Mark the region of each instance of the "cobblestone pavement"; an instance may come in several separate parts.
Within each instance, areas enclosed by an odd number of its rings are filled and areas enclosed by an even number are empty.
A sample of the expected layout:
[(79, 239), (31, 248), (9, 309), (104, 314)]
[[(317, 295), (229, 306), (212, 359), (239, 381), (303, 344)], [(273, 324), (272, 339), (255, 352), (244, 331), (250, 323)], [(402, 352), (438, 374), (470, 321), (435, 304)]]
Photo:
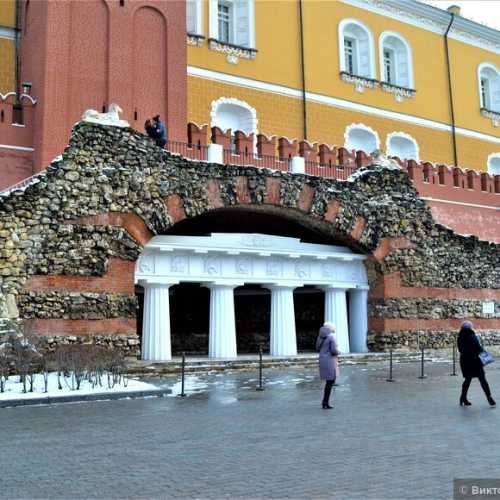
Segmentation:
[[(189, 378), (190, 396), (158, 399), (130, 400), (0, 409), (0, 497), (5, 498), (333, 498), (345, 499), (420, 498), (432, 499), (452, 498), (452, 478), (500, 478), (500, 409), (490, 409), (475, 380), (469, 396), (474, 405), (466, 409), (458, 406), (460, 377), (451, 377), (449, 363), (428, 363), (428, 379), (418, 380), (419, 367), (416, 363), (395, 365), (395, 383), (386, 383), (386, 363), (344, 366), (334, 394), (335, 410), (320, 410), (320, 383), (315, 370), (266, 370), (266, 391), (256, 392), (256, 373), (224, 373)], [(487, 372), (494, 394), (500, 396), (500, 369), (494, 365)], [(178, 378), (160, 381), (174, 385)]]

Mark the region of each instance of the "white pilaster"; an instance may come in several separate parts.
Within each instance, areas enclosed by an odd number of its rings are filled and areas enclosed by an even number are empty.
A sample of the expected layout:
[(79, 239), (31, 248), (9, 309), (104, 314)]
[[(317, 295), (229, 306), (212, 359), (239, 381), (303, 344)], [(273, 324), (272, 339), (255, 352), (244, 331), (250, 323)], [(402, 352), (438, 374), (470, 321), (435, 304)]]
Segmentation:
[(150, 361), (166, 361), (171, 359), (171, 342), (170, 319), (169, 296), (169, 289), (172, 283), (164, 284), (152, 284), (148, 283), (143, 285), (144, 289), (143, 331), (142, 336), (142, 359)]
[(367, 352), (367, 335), (368, 325), (367, 321), (368, 309), (367, 305), (368, 291), (367, 289), (354, 289), (349, 291), (349, 317), (351, 337), (351, 348), (353, 352)]
[(297, 354), (297, 348), (295, 318), (294, 307), (293, 291), (296, 286), (276, 286), (267, 286), (271, 291), (271, 315), (270, 348), (270, 354), (276, 356), (288, 356)]
[(325, 322), (330, 322), (334, 324), (336, 328), (336, 336), (338, 347), (341, 353), (350, 353), (348, 322), (346, 296), (346, 290), (332, 287), (324, 287), (325, 295)]
[(236, 285), (222, 284), (216, 284), (212, 283), (208, 285), (210, 292), (210, 312), (209, 335), (209, 358), (233, 358), (237, 356), (235, 319), (234, 296), (233, 291)]

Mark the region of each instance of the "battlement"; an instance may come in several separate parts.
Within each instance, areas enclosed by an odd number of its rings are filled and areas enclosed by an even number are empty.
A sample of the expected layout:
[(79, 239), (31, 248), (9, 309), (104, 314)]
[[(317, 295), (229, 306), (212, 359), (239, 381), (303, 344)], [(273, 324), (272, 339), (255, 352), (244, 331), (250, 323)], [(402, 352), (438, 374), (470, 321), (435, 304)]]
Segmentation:
[(15, 148), (33, 150), (33, 140), (34, 118), (37, 101), (31, 96), (27, 94), (21, 94), (17, 100), (15, 92), (10, 92), (5, 95), (0, 94), (0, 144)]
[[(210, 144), (216, 144), (222, 147), (223, 155), (223, 163), (241, 165), (251, 165), (291, 172), (292, 157), (301, 157), (304, 161), (304, 173), (327, 178), (345, 179), (357, 169), (370, 164), (373, 159), (371, 155), (359, 150), (349, 150), (341, 146), (315, 143), (294, 140), (284, 137), (248, 134), (240, 131), (222, 130), (216, 126), (209, 130), (207, 125), (199, 126), (193, 123), (188, 123), (188, 144), (184, 151), (177, 151), (189, 157), (204, 160), (209, 159), (205, 152)], [(500, 199), (500, 175), (495, 176), (482, 172), (423, 161), (405, 160), (393, 158), (403, 169), (407, 170), (410, 178), (422, 197), (432, 198), (463, 203), (497, 206)], [(166, 148), (175, 150), (169, 142)]]

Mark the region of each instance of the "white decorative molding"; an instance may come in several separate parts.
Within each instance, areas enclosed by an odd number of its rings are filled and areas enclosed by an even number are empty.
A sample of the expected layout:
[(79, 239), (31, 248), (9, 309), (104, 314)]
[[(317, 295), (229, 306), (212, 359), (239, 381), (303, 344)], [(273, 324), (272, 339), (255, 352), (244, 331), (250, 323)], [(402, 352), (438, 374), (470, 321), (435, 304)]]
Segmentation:
[[(303, 243), (299, 239), (259, 234), (247, 234), (215, 233), (207, 237), (175, 236), (154, 236), (146, 246), (144, 251), (137, 261), (135, 275), (136, 283), (189, 282), (209, 283), (215, 280), (220, 284), (240, 282), (252, 284), (262, 284), (267, 283), (285, 285), (289, 284), (328, 285), (333, 284), (348, 289), (367, 284), (366, 271), (363, 264), (364, 256), (356, 254), (344, 247)], [(241, 242), (254, 239), (255, 245), (242, 246)]]
[[(479, 64), (477, 70), (477, 74), (478, 96), (481, 113), (484, 116), (492, 119), (493, 126), (498, 126), (498, 120), (495, 116), (495, 111), (493, 110), (487, 109), (487, 105), (483, 101), (482, 95), (481, 80), (481, 73), (485, 70), (489, 70), (496, 74), (498, 80), (500, 80), (500, 71), (498, 67), (494, 64), (490, 62), (484, 62)], [(500, 90), (496, 89), (497, 92), (491, 91), (494, 90), (490, 88), (490, 98), (494, 98), (495, 94)], [(494, 83), (490, 81), (490, 86)]]
[(500, 112), (497, 112), (493, 111), (483, 108), (481, 108), (481, 115), (487, 118), (491, 119), (492, 123), (493, 126), (496, 127), (500, 126)]
[[(363, 104), (350, 101), (343, 99), (310, 92), (306, 92), (306, 97), (309, 102), (313, 102), (337, 108), (344, 109), (408, 123), (419, 126), (446, 132), (451, 133), (452, 129), (451, 125), (418, 116), (382, 109)], [(288, 87), (227, 74), (192, 66), (188, 66), (188, 75), (259, 91), (273, 93), (296, 99), (302, 99), (303, 95), (301, 90)], [(456, 127), (456, 133), (464, 136), (494, 143), (500, 144), (500, 137), (460, 127)]]
[[(362, 9), (442, 35), (444, 34), (449, 24), (451, 17), (448, 12), (422, 3), (409, 0), (339, 0), (343, 3), (357, 7)], [(500, 43), (498, 35), (498, 31), (465, 18), (456, 16), (448, 37), (499, 54), (500, 50)]]
[[(415, 158), (411, 158), (418, 162), (420, 158), (420, 153), (418, 144), (416, 140), (410, 135), (406, 133), (401, 131), (392, 132), (387, 135), (386, 142), (386, 152), (387, 156), (397, 156), (391, 149), (391, 139), (400, 137), (412, 142), (415, 149)], [(399, 158), (402, 159), (411, 159), (409, 158)]]
[(371, 151), (367, 151), (362, 148), (354, 148), (356, 149), (360, 149), (364, 151), (369, 155), (373, 150), (380, 149), (380, 139), (378, 133), (372, 128), (362, 123), (352, 123), (346, 127), (344, 134), (344, 145), (347, 149), (351, 149), (349, 143), (349, 137), (351, 133), (356, 130), (361, 130), (370, 134), (375, 138), (376, 147)]
[(109, 107), (109, 112), (101, 113), (95, 110), (90, 109), (84, 112), (82, 116), (82, 121), (92, 123), (109, 126), (113, 126), (122, 128), (130, 126), (128, 122), (120, 119), (120, 113), (122, 113), (122, 110), (118, 104), (112, 103)]
[[(258, 122), (256, 109), (251, 106), (246, 102), (236, 98), (220, 97), (219, 99), (212, 101), (211, 106), (211, 110), (210, 114), (211, 120), (211, 126), (216, 125), (218, 108), (224, 104), (228, 104), (246, 109), (250, 113), (251, 117), (251, 133), (254, 133), (256, 137), (258, 130)], [(248, 131), (244, 131), (242, 132), (248, 133)], [(227, 130), (223, 130), (224, 132)], [(235, 132), (234, 130), (231, 132)]]
[(211, 50), (222, 53), (227, 55), (228, 62), (232, 62), (233, 64), (237, 64), (239, 58), (247, 59), (251, 60), (255, 59), (257, 53), (257, 49), (242, 47), (226, 43), (213, 39), (208, 39), (208, 45)]
[(198, 47), (200, 47), (204, 45), (205, 39), (203, 36), (189, 33), (187, 33), (187, 44), (191, 46)]
[(355, 75), (350, 74), (344, 71), (343, 70), (340, 74), (341, 79), (346, 83), (350, 83), (354, 85), (356, 92), (363, 93), (365, 88), (373, 89), (379, 87), (379, 82), (376, 80)]
[[(22, 92), (19, 96), (19, 101), (23, 103), (23, 100), (28, 100), (32, 105), (36, 105), (37, 101), (34, 97), (29, 94), (23, 93)], [(12, 96), (16, 96), (16, 92), (12, 91), (5, 94), (0, 93), (0, 102), (5, 102), (8, 98)]]
[(416, 91), (413, 89), (406, 88), (384, 82), (380, 82), (381, 89), (385, 92), (392, 93), (394, 97), (397, 102), (402, 102), (404, 98), (412, 98), (416, 95)]

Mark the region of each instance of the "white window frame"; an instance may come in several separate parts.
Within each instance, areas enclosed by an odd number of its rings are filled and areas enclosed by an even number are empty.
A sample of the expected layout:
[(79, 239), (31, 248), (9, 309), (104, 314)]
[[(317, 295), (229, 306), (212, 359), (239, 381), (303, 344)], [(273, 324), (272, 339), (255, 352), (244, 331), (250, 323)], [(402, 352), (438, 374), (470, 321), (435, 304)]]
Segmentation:
[[(420, 153), (418, 144), (415, 138), (408, 134), (404, 132), (398, 131), (400, 132), (393, 132), (387, 135), (386, 142), (386, 152), (387, 156), (398, 156), (393, 154), (391, 150), (391, 139), (398, 138), (403, 138), (412, 142), (414, 146), (415, 150), (416, 158), (411, 158), (418, 162), (420, 161)], [(403, 160), (406, 158), (401, 158), (399, 159)]]
[(338, 26), (338, 37), (339, 59), (340, 71), (343, 72), (349, 73), (345, 57), (345, 47), (344, 43), (345, 35), (345, 29), (350, 25), (355, 25), (364, 31), (367, 35), (369, 46), (369, 75), (360, 75), (360, 66), (359, 41), (356, 37), (348, 36), (348, 38), (354, 38), (356, 41), (356, 58), (357, 74), (354, 76), (360, 76), (364, 78), (374, 79), (376, 78), (374, 45), (372, 33), (366, 25), (357, 19), (351, 18), (346, 18), (341, 20)]
[(188, 3), (192, 3), (194, 5), (195, 15), (195, 31), (193, 32), (188, 31), (188, 35), (191, 34), (203, 36), (203, 5), (202, 0), (186, 0), (186, 9)]
[[(404, 37), (398, 33), (393, 31), (384, 31), (379, 38), (379, 62), (381, 70), (381, 74), (382, 82), (390, 85), (394, 85), (411, 89), (415, 89), (413, 65), (413, 53), (410, 45)], [(408, 69), (408, 88), (406, 85), (402, 85), (400, 81), (399, 70), (399, 64), (400, 62), (397, 53), (390, 47), (388, 47), (389, 50), (393, 50), (394, 56), (394, 82), (387, 82), (385, 70), (384, 43), (386, 38), (393, 37), (399, 40), (405, 46)]]
[[(234, 10), (234, 6), (231, 1), (223, 0), (218, 0), (217, 10), (218, 32), (218, 39), (221, 43), (225, 43), (234, 44), (235, 36), (235, 27)], [(222, 39), (220, 30), (221, 22), (227, 23), (227, 28), (228, 36), (226, 40)], [(220, 12), (221, 7), (227, 9), (227, 20), (221, 21), (221, 17)]]
[[(482, 72), (486, 69), (490, 69), (495, 72), (500, 81), (500, 71), (497, 66), (491, 63), (487, 62), (485, 63), (481, 63), (478, 67), (477, 74), (478, 82), (478, 86), (479, 100), (480, 108), (484, 108), (488, 110), (496, 113), (500, 113), (500, 105), (494, 110), (492, 95), (491, 83), (488, 78), (488, 103), (484, 102), (482, 89)], [(499, 85), (500, 88), (500, 82)]]
[[(255, 30), (255, 25), (256, 21), (255, 16), (255, 0), (222, 0), (222, 3), (232, 4), (233, 17), (232, 22), (233, 29), (232, 38), (234, 41), (236, 37), (235, 35), (236, 23), (235, 15), (236, 9), (235, 3), (247, 2), (249, 22), (248, 33), (249, 42), (248, 46), (244, 48), (252, 49), (256, 49)], [(209, 12), (209, 38), (218, 41), (222, 44), (228, 43), (234, 45), (238, 45), (232, 42), (223, 42), (219, 40), (218, 19), (218, 10), (219, 0), (208, 0)]]

